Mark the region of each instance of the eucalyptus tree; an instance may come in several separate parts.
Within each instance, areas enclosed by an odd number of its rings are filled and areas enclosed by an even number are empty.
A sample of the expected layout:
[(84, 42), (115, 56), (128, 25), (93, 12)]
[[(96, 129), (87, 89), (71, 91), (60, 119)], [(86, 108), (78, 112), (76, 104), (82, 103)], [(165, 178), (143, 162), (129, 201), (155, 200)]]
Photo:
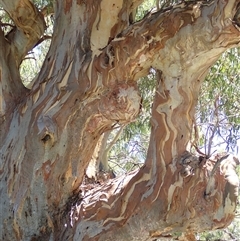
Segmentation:
[[(188, 148), (193, 136), (194, 114), (203, 81), (209, 69), (226, 50), (238, 46), (240, 38), (239, 31), (239, 1), (224, 1), (220, 0), (179, 2), (175, 1), (156, 1), (158, 6), (142, 16), (137, 14), (136, 9), (140, 7), (142, 0), (101, 0), (97, 1), (73, 0), (40, 1), (32, 2), (28, 0), (1, 0), (0, 4), (5, 14), (1, 21), (0, 42), (1, 46), (0, 73), (1, 94), (0, 99), (0, 179), (1, 205), (0, 226), (0, 236), (2, 240), (154, 240), (182, 231), (184, 240), (193, 240), (195, 232), (226, 227), (234, 219), (238, 192), (238, 177), (234, 169), (239, 161), (232, 155), (220, 155), (192, 154)], [(157, 75), (151, 113), (151, 134), (146, 157), (142, 166), (117, 178), (88, 184), (85, 180), (85, 171), (100, 145), (103, 134), (119, 126), (132, 123), (141, 111), (141, 98), (138, 86), (138, 80), (149, 73), (152, 68)], [(26, 88), (22, 82), (19, 69), (22, 62), (33, 48), (47, 38), (45, 17), (50, 16), (54, 24), (50, 47), (40, 71), (34, 80), (31, 89)]]

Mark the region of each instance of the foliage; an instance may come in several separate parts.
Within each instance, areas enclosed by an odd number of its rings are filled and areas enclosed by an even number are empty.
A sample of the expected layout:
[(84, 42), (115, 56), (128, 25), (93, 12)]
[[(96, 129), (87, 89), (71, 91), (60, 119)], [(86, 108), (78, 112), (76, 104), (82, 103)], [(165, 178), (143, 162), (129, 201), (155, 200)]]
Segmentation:
[(201, 93), (196, 112), (196, 121), (198, 126), (199, 134), (198, 146), (207, 154), (210, 155), (213, 151), (220, 150), (224, 150), (228, 152), (238, 153), (238, 146), (237, 142), (240, 137), (240, 99), (237, 93), (240, 91), (240, 80), (239, 76), (240, 72), (240, 64), (239, 53), (240, 49), (235, 48), (230, 50), (222, 55), (222, 56), (212, 68), (202, 86)]
[(53, 0), (33, 0), (34, 5), (38, 7), (38, 9), (43, 9), (41, 8), (51, 5), (49, 6), (53, 5)]

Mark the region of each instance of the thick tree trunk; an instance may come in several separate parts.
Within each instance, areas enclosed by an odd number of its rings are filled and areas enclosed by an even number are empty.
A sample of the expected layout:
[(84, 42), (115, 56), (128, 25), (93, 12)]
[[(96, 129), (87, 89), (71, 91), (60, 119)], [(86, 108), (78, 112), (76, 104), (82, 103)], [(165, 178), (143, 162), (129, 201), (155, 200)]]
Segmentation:
[[(0, 236), (4, 240), (132, 240), (153, 240), (177, 231), (189, 233), (204, 230), (226, 227), (234, 217), (238, 186), (238, 179), (234, 170), (239, 160), (231, 156), (218, 157), (207, 159), (196, 157), (186, 151), (191, 132), (195, 106), (199, 95), (199, 88), (209, 68), (225, 50), (238, 44), (240, 38), (238, 29), (231, 20), (237, 11), (238, 1), (213, 1), (202, 3), (183, 3), (168, 10), (151, 14), (139, 22), (129, 25), (129, 15), (141, 1), (66, 1), (58, 0), (55, 7), (56, 22), (51, 47), (44, 64), (35, 84), (29, 94), (22, 86), (17, 89), (17, 100), (12, 97), (4, 86), (1, 90), (8, 106), (16, 106), (14, 111), (4, 109), (1, 100), (1, 159), (0, 174), (1, 182), (0, 191), (1, 195)], [(152, 111), (152, 131), (146, 163), (141, 169), (109, 181), (90, 190), (82, 184), (86, 168), (101, 135), (118, 123), (129, 123), (139, 114), (141, 98), (137, 89), (136, 80), (147, 73), (151, 66), (158, 70), (158, 84)], [(5, 69), (9, 59), (1, 59), (1, 80), (10, 79)], [(13, 75), (13, 83), (18, 86), (19, 76)], [(2, 37), (1, 45), (8, 45)], [(20, 57), (26, 52), (18, 52)], [(23, 41), (29, 49), (30, 44)], [(15, 65), (17, 70), (19, 61)]]

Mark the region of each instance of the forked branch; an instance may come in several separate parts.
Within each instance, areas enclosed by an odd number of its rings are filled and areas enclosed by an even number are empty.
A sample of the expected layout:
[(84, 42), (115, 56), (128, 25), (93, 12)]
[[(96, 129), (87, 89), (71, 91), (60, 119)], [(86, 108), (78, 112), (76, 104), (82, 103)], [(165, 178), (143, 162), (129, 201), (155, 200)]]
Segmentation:
[(16, 0), (18, 1), (1, 0), (0, 4), (2, 5), (4, 9), (9, 15), (15, 24), (15, 27), (8, 33), (6, 37), (12, 45), (12, 53), (15, 57), (17, 66), (19, 65), (24, 57), (34, 46), (39, 40), (42, 36), (44, 32), (46, 27), (45, 22), (43, 16), (32, 2), (28, 0)]

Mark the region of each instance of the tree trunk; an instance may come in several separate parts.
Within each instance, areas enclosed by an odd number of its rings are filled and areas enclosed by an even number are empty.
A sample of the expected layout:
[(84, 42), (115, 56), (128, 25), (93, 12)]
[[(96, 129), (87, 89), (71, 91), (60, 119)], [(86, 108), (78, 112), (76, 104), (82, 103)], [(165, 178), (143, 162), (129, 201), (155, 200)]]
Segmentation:
[[(237, 25), (238, 1), (214, 1), (191, 3), (183, 3), (166, 10), (150, 14), (140, 21), (132, 24), (128, 23), (130, 14), (142, 2), (136, 0), (110, 1), (76, 1), (58, 0), (55, 6), (55, 27), (51, 46), (37, 79), (30, 91), (24, 89), (19, 80), (18, 66), (21, 58), (38, 38), (29, 37), (33, 42), (22, 40), (26, 50), (22, 51), (13, 47), (24, 32), (24, 37), (28, 36), (19, 24), (18, 29), (21, 34), (12, 36), (7, 42), (1, 34), (1, 54), (6, 57), (1, 59), (1, 114), (0, 190), (1, 196), (0, 237), (4, 240), (152, 240), (178, 232), (186, 232), (190, 238), (192, 233), (212, 229), (222, 228), (228, 225), (234, 217), (238, 187), (238, 178), (234, 170), (239, 161), (233, 156), (216, 156), (209, 159), (195, 156), (187, 152), (187, 145), (190, 138), (195, 109), (201, 84), (210, 67), (226, 49), (236, 46), (240, 39)], [(117, 123), (126, 124), (134, 120), (139, 113), (141, 98), (135, 81), (148, 73), (150, 67), (157, 69), (158, 83), (152, 110), (152, 129), (147, 158), (143, 167), (128, 174), (109, 181), (92, 189), (82, 184), (86, 169), (101, 135), (112, 128)], [(18, 60), (12, 64), (17, 50)], [(21, 1), (30, 7), (28, 0)]]

